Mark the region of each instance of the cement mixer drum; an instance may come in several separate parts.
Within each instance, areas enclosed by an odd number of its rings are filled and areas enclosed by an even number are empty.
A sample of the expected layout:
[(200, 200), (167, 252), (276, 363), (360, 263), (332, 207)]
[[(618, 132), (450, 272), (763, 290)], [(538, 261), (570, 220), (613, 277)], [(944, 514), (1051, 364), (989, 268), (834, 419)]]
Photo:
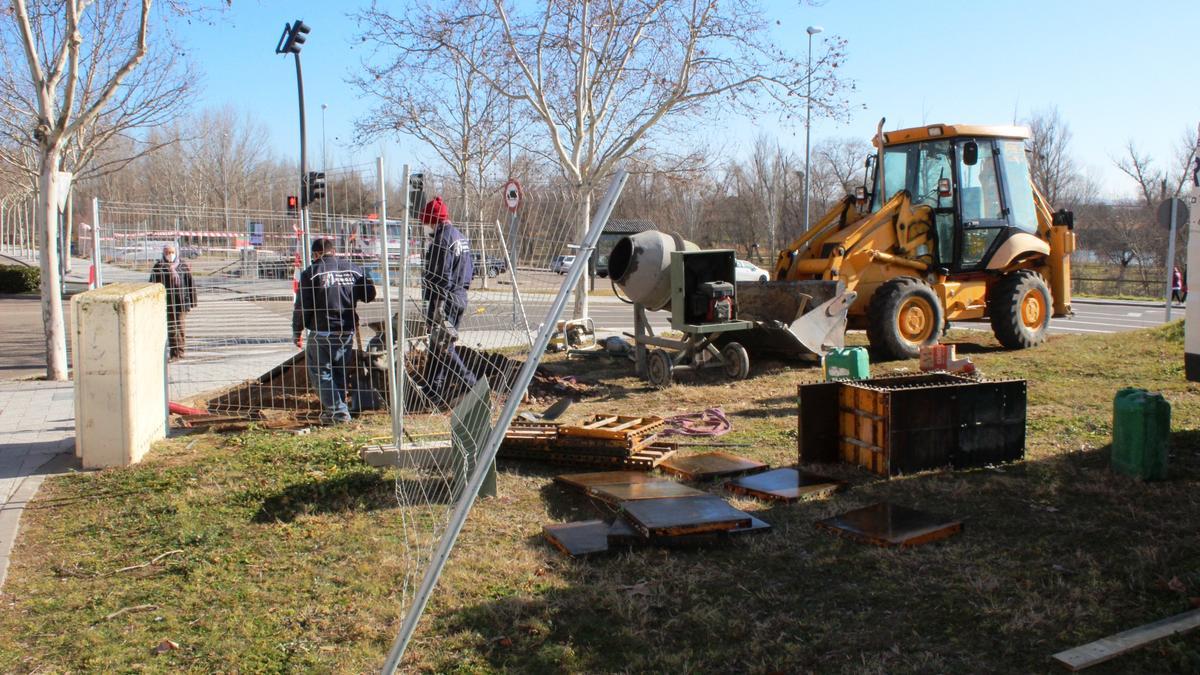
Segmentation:
[(669, 308), (671, 299), (670, 274), (671, 252), (700, 250), (696, 244), (656, 230), (651, 230), (625, 237), (618, 241), (609, 257), (609, 271), (612, 279), (632, 301), (654, 311)]

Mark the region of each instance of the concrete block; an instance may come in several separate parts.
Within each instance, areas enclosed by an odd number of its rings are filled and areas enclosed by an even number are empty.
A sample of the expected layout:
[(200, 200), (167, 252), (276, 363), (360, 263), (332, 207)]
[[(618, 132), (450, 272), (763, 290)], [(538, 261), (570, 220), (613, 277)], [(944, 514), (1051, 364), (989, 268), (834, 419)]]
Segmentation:
[(162, 285), (145, 283), (118, 283), (76, 295), (72, 300), (76, 438), (75, 450), (85, 469), (127, 465), (139, 462), (153, 442), (165, 437), (167, 417), (165, 354), (167, 343), (165, 291)]

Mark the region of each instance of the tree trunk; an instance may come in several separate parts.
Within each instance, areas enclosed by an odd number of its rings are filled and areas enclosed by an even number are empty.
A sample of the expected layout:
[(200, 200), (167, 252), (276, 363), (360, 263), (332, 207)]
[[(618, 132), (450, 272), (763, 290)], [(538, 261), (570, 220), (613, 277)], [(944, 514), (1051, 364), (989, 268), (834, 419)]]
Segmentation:
[(581, 246), (577, 251), (577, 256), (585, 258), (582, 262), (585, 267), (584, 273), (580, 278), (575, 289), (575, 298), (573, 314), (573, 318), (578, 319), (587, 317), (589, 313), (588, 282), (587, 266), (591, 251), (584, 249), (582, 245), (587, 234), (589, 222), (591, 195), (589, 191), (583, 191), (578, 200), (580, 208), (577, 243)]
[(37, 219), (38, 243), (40, 248), (41, 300), (46, 348), (47, 380), (64, 381), (68, 379), (65, 329), (62, 306), (62, 291), (59, 268), (58, 235), (57, 176), (56, 169), (59, 163), (59, 150), (52, 148), (44, 151), (39, 182), (40, 187), (37, 205)]

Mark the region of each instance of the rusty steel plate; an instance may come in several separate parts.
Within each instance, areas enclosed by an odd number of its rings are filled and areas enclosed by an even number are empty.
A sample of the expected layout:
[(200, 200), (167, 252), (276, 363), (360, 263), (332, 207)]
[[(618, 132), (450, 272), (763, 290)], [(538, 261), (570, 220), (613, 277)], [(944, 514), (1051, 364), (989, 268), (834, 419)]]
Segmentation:
[(579, 557), (606, 552), (608, 548), (608, 535), (609, 525), (602, 520), (591, 520), (570, 523), (548, 524), (543, 526), (543, 535), (555, 548), (572, 557)]
[(625, 484), (615, 484), (595, 486), (589, 489), (589, 494), (601, 500), (614, 504), (627, 501), (632, 501), (706, 495), (704, 491), (698, 490), (674, 481), (661, 479), (654, 481)]
[(817, 522), (816, 526), (855, 540), (882, 546), (895, 547), (911, 547), (947, 538), (961, 531), (962, 521), (912, 509), (887, 502), (880, 502)]
[(662, 470), (688, 480), (701, 481), (720, 477), (766, 470), (770, 465), (755, 460), (719, 451), (683, 456), (678, 455), (658, 465)]
[(583, 473), (565, 474), (557, 476), (553, 480), (563, 485), (586, 492), (591, 488), (604, 485), (625, 484), (633, 484), (659, 481), (663, 479), (644, 472), (636, 471), (601, 471)]
[(608, 532), (608, 544), (610, 548), (623, 546), (648, 545), (668, 546), (711, 543), (721, 538), (766, 532), (771, 529), (769, 523), (750, 515), (750, 525), (723, 531), (686, 535), (648, 537), (639, 532), (622, 518), (617, 518), (610, 526)]
[(618, 517), (612, 523), (609, 527), (607, 533), (607, 541), (609, 546), (642, 544), (648, 543), (650, 539), (632, 527), (625, 519)]
[(801, 500), (823, 498), (843, 488), (846, 483), (835, 479), (789, 468), (783, 468), (743, 477), (727, 482), (724, 487), (731, 492), (771, 501), (792, 502)]
[(704, 494), (704, 495), (641, 500), (621, 503), (623, 514), (636, 529), (647, 536), (672, 536), (696, 533), (730, 530), (751, 525), (751, 516), (733, 507), (720, 497)]

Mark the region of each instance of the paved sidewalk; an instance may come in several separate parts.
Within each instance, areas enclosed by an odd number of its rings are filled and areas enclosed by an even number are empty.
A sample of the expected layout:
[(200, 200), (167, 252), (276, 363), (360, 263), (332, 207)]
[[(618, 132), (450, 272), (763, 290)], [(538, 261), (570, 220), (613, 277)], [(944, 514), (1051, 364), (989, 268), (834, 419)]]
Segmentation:
[(16, 539), (21, 514), (25, 506), (35, 495), (45, 476), (79, 467), (74, 455), (74, 411), (72, 382), (52, 382), (33, 380), (0, 381), (0, 588), (5, 580), (11, 553)]
[(40, 301), (36, 295), (2, 295), (0, 299), (0, 588), (3, 584), (23, 508), (35, 495), (46, 475), (63, 472), (79, 465), (74, 456), (74, 423), (73, 382), (50, 382), (38, 379), (45, 374), (45, 366)]

